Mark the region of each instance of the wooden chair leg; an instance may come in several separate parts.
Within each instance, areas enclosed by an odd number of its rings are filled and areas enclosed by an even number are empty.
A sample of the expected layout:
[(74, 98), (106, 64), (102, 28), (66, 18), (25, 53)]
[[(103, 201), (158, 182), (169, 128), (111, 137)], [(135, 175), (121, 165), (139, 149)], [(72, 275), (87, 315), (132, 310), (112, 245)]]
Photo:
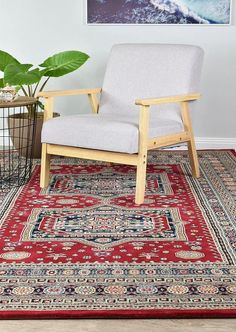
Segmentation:
[(138, 204), (142, 204), (144, 201), (145, 190), (146, 180), (147, 156), (147, 142), (148, 138), (149, 118), (149, 106), (143, 106), (145, 107), (141, 107), (140, 113), (139, 130), (139, 151), (137, 167), (136, 180), (136, 186), (135, 203)]
[(197, 153), (195, 145), (195, 142), (193, 137), (191, 137), (191, 139), (188, 143), (188, 150), (192, 172), (193, 177), (199, 178), (200, 176), (199, 164), (198, 159)]
[(135, 200), (135, 204), (139, 204), (137, 205), (143, 204), (144, 200), (145, 191), (146, 181), (146, 175), (147, 161), (147, 157), (145, 156), (143, 156), (142, 160), (140, 160), (137, 166), (136, 181), (136, 191)]
[(200, 177), (200, 173), (199, 166), (198, 158), (196, 149), (194, 137), (192, 127), (192, 125), (189, 113), (188, 103), (186, 102), (182, 102), (181, 105), (181, 111), (183, 122), (185, 129), (185, 130), (188, 134), (190, 139), (187, 144), (188, 144), (188, 150), (191, 168), (193, 177), (197, 177), (196, 178)]
[(41, 166), (40, 183), (40, 187), (43, 188), (47, 187), (49, 183), (49, 179), (50, 165), (50, 156), (51, 155), (47, 154), (47, 144), (43, 143), (42, 146)]

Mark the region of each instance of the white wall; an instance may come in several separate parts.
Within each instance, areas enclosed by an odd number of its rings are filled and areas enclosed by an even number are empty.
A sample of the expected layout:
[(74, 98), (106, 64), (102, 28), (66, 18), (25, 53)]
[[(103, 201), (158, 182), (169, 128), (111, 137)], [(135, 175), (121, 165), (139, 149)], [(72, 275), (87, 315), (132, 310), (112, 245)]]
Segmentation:
[[(198, 110), (193, 115), (193, 123), (195, 131), (195, 135), (204, 141), (207, 137), (209, 142), (216, 142), (215, 138), (221, 138), (217, 141), (226, 143), (227, 147), (236, 143), (236, 25), (236, 8), (234, 0), (233, 17), (233, 24), (229, 26), (89, 26), (85, 24), (85, 0), (11, 0), (0, 0), (0, 17), (1, 27), (0, 48), (15, 55), (20, 61), (37, 64), (52, 54), (63, 50), (76, 49), (87, 52), (91, 57), (88, 63), (78, 71), (61, 78), (53, 79), (49, 85), (50, 89), (62, 89), (82, 87), (96, 87), (101, 85), (108, 53), (113, 44), (127, 42), (176, 43), (197, 44), (204, 48), (206, 55), (202, 83), (202, 89), (203, 97), (198, 106)], [(75, 111), (79, 104), (80, 111), (85, 111), (87, 100), (74, 98), (67, 100), (62, 99), (56, 104), (59, 111), (63, 113), (70, 113)]]

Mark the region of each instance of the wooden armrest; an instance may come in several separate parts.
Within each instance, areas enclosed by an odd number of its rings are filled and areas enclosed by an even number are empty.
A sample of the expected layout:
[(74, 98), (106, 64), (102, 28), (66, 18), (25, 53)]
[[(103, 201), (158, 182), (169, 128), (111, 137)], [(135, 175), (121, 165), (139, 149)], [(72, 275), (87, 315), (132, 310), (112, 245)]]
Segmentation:
[(173, 96), (165, 97), (149, 99), (139, 99), (135, 101), (135, 105), (148, 106), (160, 104), (169, 103), (176, 103), (180, 102), (191, 101), (199, 99), (201, 95), (197, 93), (188, 95)]
[(86, 95), (96, 94), (100, 93), (102, 89), (100, 88), (96, 88), (94, 89), (84, 89), (66, 90), (48, 91), (42, 91), (38, 93), (37, 97), (42, 97), (47, 98), (61, 96), (65, 96), (82, 95)]

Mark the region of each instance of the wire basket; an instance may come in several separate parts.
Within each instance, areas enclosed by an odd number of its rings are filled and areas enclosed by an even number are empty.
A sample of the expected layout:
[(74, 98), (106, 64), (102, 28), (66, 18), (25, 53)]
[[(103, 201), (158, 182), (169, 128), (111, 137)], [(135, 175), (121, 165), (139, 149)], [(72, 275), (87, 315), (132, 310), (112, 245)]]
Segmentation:
[(7, 189), (20, 186), (24, 184), (30, 179), (32, 168), (33, 159), (32, 156), (34, 144), (35, 131), (36, 121), (37, 101), (35, 98), (23, 97), (18, 97), (17, 100), (9, 102), (0, 102), (0, 189)]

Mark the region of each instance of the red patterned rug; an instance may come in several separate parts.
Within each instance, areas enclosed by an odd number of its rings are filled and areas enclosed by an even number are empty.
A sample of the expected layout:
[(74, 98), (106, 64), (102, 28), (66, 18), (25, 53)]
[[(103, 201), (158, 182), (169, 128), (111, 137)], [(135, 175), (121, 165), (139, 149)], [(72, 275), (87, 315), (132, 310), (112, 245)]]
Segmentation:
[(142, 318), (155, 317), (159, 318), (174, 317), (236, 317), (236, 207), (235, 202), (236, 184), (235, 180), (236, 160), (234, 153), (229, 151), (200, 151), (201, 178), (197, 180), (190, 176), (190, 169), (186, 152), (164, 152), (152, 152), (149, 157), (146, 198), (143, 206), (134, 205), (135, 176), (135, 168), (130, 166), (114, 165), (60, 158), (53, 161), (52, 174), (49, 187), (45, 190), (39, 189), (39, 165), (35, 166), (31, 181), (20, 189), (12, 189), (2, 197), (0, 232), (0, 318), (80, 318), (91, 317), (110, 318), (115, 317)]

